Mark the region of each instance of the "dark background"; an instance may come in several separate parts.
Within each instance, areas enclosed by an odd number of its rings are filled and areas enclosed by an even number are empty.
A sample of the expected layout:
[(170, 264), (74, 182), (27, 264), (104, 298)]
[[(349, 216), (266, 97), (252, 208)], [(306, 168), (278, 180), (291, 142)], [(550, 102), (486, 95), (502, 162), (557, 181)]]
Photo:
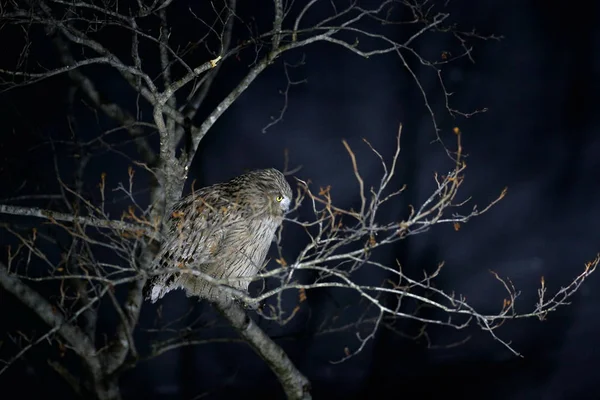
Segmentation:
[[(466, 28), (504, 36), (503, 40), (478, 43), (474, 51), (475, 65), (462, 60), (443, 69), (456, 106), (463, 109), (488, 108), (487, 113), (454, 121), (444, 113), (440, 96), (431, 98), (445, 132), (460, 125), (469, 159), (462, 194), (483, 206), (508, 185), (508, 196), (490, 211), (455, 232), (451, 226), (439, 226), (379, 255), (391, 262), (396, 258), (412, 272), (446, 261), (440, 287), (465, 294), (475, 309), (496, 311), (503, 297), (489, 271), (510, 277), (521, 291), (522, 306), (533, 306), (542, 274), (551, 290), (568, 283), (600, 249), (600, 138), (597, 117), (600, 65), (600, 12), (598, 2), (490, 1), (457, 2), (450, 8), (453, 18)], [(297, 176), (323, 186), (330, 185), (340, 205), (350, 207), (358, 201), (356, 186), (341, 139), (345, 137), (357, 153), (364, 177), (375, 184), (380, 168), (359, 139), (365, 137), (389, 158), (399, 123), (404, 125), (398, 183), (409, 187), (402, 201), (387, 215), (399, 218), (409, 204), (419, 204), (431, 192), (433, 171), (445, 172), (451, 165), (434, 138), (431, 121), (416, 87), (393, 56), (362, 59), (332, 45), (318, 44), (304, 49), (306, 65), (292, 71), (294, 78), (308, 81), (291, 89), (288, 109), (283, 121), (262, 134), (261, 130), (283, 104), (278, 91), (285, 87), (281, 64), (270, 69), (228, 110), (202, 142), (190, 176), (199, 184), (212, 183), (235, 176), (248, 168), (283, 167), (283, 149), (288, 148), (292, 166), (303, 165)], [(571, 306), (550, 315), (547, 321), (512, 321), (499, 331), (525, 358), (517, 358), (483, 331), (430, 330), (433, 348), (382, 330), (360, 355), (338, 366), (328, 361), (341, 357), (344, 345), (356, 346), (355, 334), (312, 336), (315, 326), (302, 317), (282, 330), (265, 322), (260, 324), (277, 338), (301, 371), (313, 382), (314, 398), (428, 398), (447, 397), (510, 399), (599, 399), (598, 369), (600, 365), (597, 277), (593, 275), (574, 298)], [(242, 345), (208, 345), (171, 351), (125, 375), (122, 385), (125, 398), (191, 399), (205, 391), (209, 398), (274, 398), (281, 395), (277, 382), (259, 358)], [(0, 94), (2, 126), (0, 174), (5, 199), (24, 182), (42, 192), (56, 183), (50, 157), (31, 149), (44, 138), (65, 129), (66, 104), (59, 80)], [(52, 370), (21, 363), (1, 379), (3, 390), (22, 394), (2, 394), (2, 398), (37, 397), (51, 390), (53, 396), (67, 398), (71, 395)], [(6, 293), (0, 292), (0, 311), (8, 329), (31, 318)], [(444, 49), (452, 40), (439, 34), (419, 42), (416, 50), (429, 53)], [(332, 296), (321, 292), (309, 293), (309, 304), (317, 316), (328, 312)], [(164, 307), (175, 313), (191, 303), (180, 293), (166, 297)], [(122, 83), (108, 75), (102, 77), (105, 96), (120, 96)], [(436, 93), (436, 76), (421, 68), (418, 73), (426, 90)], [(108, 177), (122, 174), (127, 163), (115, 155)], [(286, 254), (293, 256), (303, 240), (286, 236)], [(442, 348), (468, 335), (472, 338), (460, 347)], [(95, 124), (89, 115), (79, 119), (80, 128)], [(228, 87), (225, 82), (215, 88), (215, 98)], [(283, 60), (296, 62), (301, 54), (296, 52)], [(151, 319), (153, 310), (148, 306), (141, 317)], [(108, 168), (104, 164), (89, 166), (98, 171)], [(336, 302), (347, 298), (336, 293)]]

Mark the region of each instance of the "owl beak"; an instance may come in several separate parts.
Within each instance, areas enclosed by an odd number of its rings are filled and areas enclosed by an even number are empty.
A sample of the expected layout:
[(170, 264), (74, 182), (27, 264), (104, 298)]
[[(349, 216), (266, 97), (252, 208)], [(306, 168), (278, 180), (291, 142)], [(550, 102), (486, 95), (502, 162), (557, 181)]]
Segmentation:
[(284, 213), (288, 212), (291, 201), (289, 198), (286, 197), (282, 200), (281, 205), (282, 209), (284, 212)]

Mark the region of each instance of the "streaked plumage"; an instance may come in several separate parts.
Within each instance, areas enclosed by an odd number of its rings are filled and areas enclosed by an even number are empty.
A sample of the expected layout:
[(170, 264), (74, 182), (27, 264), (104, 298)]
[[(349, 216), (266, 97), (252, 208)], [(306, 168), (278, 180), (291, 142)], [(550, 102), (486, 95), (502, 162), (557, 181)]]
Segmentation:
[[(292, 197), (292, 191), (283, 174), (275, 169), (264, 169), (250, 172), (227, 181), (200, 189), (180, 200), (171, 210), (167, 224), (167, 235), (154, 265), (158, 271), (178, 268), (198, 270), (216, 279), (227, 279), (233, 277), (251, 277), (257, 274), (262, 267), (276, 231), (289, 207)], [(149, 298), (153, 303), (172, 290), (183, 288), (189, 296), (197, 296), (207, 299), (213, 299), (217, 292), (214, 285), (198, 276), (177, 272), (166, 272), (153, 277), (149, 284)], [(230, 280), (227, 285), (243, 291), (247, 290), (250, 280)]]

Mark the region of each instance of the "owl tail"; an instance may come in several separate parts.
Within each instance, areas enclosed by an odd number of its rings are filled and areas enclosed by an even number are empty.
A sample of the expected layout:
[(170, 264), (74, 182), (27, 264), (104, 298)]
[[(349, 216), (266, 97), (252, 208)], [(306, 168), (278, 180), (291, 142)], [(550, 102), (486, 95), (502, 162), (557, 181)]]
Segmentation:
[(154, 303), (165, 295), (169, 292), (173, 290), (179, 288), (174, 285), (176, 278), (175, 274), (170, 274), (168, 275), (155, 277), (144, 287), (143, 294), (145, 299), (150, 301)]

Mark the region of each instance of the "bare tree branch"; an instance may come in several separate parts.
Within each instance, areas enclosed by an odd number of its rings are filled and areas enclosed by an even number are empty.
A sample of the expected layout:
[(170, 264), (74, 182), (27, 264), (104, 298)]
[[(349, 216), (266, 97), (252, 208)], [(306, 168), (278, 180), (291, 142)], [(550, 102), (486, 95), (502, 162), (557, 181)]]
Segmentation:
[(88, 216), (80, 216), (58, 212), (31, 207), (24, 207), (0, 204), (0, 214), (5, 214), (29, 217), (43, 218), (52, 222), (56, 221), (71, 222), (75, 223), (79, 225), (93, 227), (133, 232), (142, 235), (156, 235), (157, 229), (149, 225), (134, 224), (116, 220), (104, 219), (107, 216), (102, 217)]
[[(61, 315), (54, 310), (44, 297), (23, 283), (17, 278), (9, 274), (5, 264), (0, 264), (0, 283), (4, 289), (15, 296), (29, 308), (48, 325), (53, 328), (50, 331), (38, 339), (32, 346), (42, 341), (56, 333), (60, 334), (69, 344), (75, 352), (85, 360), (89, 367), (95, 370), (100, 370), (100, 365), (98, 360), (95, 356), (96, 350), (90, 338), (85, 335), (77, 326), (72, 325)], [(0, 370), (1, 374), (10, 364), (10, 362)], [(19, 354), (13, 359), (18, 359), (21, 354)], [(28, 348), (22, 350), (24, 353)]]
[(284, 390), (288, 399), (303, 399), (307, 400), (312, 398), (310, 394), (310, 384), (306, 377), (293, 365), (283, 350), (268, 337), (246, 314), (239, 304), (222, 300), (213, 304), (223, 316), (230, 322), (232, 326), (248, 343), (253, 349), (267, 364), (276, 375)]

